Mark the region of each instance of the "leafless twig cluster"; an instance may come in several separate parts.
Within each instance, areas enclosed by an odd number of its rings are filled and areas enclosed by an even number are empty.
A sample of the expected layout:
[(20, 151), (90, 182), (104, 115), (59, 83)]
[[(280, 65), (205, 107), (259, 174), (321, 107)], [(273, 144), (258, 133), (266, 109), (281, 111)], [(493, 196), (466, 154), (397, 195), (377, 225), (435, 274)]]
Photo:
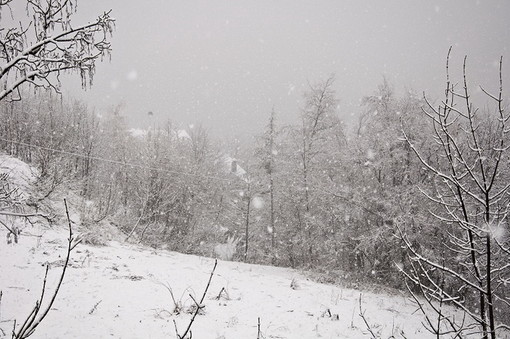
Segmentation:
[[(510, 308), (508, 283), (510, 271), (510, 239), (506, 234), (510, 205), (510, 184), (508, 180), (508, 168), (510, 141), (510, 113), (503, 105), (502, 58), (499, 67), (499, 91), (495, 96), (482, 88), (483, 92), (496, 104), (493, 112), (483, 112), (474, 106), (467, 80), (466, 57), (463, 63), (463, 77), (460, 91), (457, 84), (451, 82), (449, 72), (450, 50), (447, 57), (445, 98), (436, 109), (425, 97), (429, 108), (423, 110), (432, 125), (434, 136), (435, 148), (428, 152), (417, 148), (417, 142), (404, 133), (404, 138), (422, 164), (434, 177), (433, 189), (422, 190), (426, 197), (439, 208), (429, 211), (446, 230), (444, 238), (438, 239), (437, 251), (421, 249), (410, 241), (408, 234), (400, 225), (399, 229), (403, 247), (407, 249), (410, 269), (402, 271), (410, 283), (409, 288), (426, 318), (426, 327), (438, 337), (446, 334), (461, 337), (469, 333), (478, 333), (484, 338), (496, 338), (498, 329), (508, 327), (502, 324), (509, 321), (506, 317)], [(464, 312), (464, 316), (456, 317), (445, 310), (445, 304), (453, 304)], [(424, 302), (417, 298), (416, 292), (424, 297)]]
[(191, 328), (194, 322), (197, 315), (202, 311), (205, 306), (203, 303), (205, 298), (214, 274), (215, 270), (217, 266), (217, 260), (215, 260), (214, 265), (212, 270), (207, 284), (202, 295), (201, 299), (197, 302), (195, 298), (190, 294), (190, 298), (194, 301), (196, 307), (194, 311), (186, 329), (182, 335), (178, 331), (176, 323), (174, 319), (174, 323), (177, 339), (192, 339), (192, 333)]
[(15, 319), (12, 332), (12, 339), (22, 339), (27, 338), (32, 335), (40, 324), (48, 314), (57, 296), (63, 282), (70, 258), (71, 252), (78, 243), (74, 238), (66, 200), (64, 200), (68, 225), (69, 235), (66, 255), (61, 274), (56, 287), (47, 304), (43, 305), (44, 301), (46, 300), (47, 286), (46, 287), (49, 268), (47, 264), (43, 282), (42, 290), (40, 296), (32, 310), (19, 327)]

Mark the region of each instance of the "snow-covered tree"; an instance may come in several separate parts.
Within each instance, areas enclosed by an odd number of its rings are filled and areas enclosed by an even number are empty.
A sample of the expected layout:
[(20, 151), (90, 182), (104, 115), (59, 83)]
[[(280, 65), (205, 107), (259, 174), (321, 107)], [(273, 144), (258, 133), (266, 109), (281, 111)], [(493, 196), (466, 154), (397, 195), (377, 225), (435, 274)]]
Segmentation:
[(110, 12), (105, 12), (92, 22), (81, 25), (71, 23), (72, 14), (77, 10), (77, 0), (29, 0), (24, 3), (14, 0), (1, 0), (0, 5), (0, 17), (2, 29), (0, 31), (0, 99), (21, 100), (20, 86), (27, 83), (35, 87), (49, 88), (59, 91), (60, 85), (59, 76), (65, 72), (76, 72), (80, 75), (83, 87), (92, 83), (95, 70), (95, 62), (107, 56), (110, 50), (109, 36), (112, 34), (114, 21), (110, 16)]
[[(409, 233), (401, 229), (401, 235), (409, 254), (410, 268), (402, 270), (410, 282), (410, 289), (421, 293), (433, 311), (429, 312), (427, 307), (422, 307), (423, 301), (417, 300), (427, 319), (427, 328), (437, 335), (447, 333), (459, 336), (475, 331), (483, 338), (496, 338), (499, 326), (508, 326), (510, 306), (508, 282), (510, 278), (510, 238), (508, 234), (508, 217), (510, 209), (510, 185), (508, 181), (508, 164), (510, 160), (510, 115), (503, 101), (502, 60), (499, 71), (499, 88), (495, 94), (482, 89), (494, 105), (490, 110), (481, 110), (473, 103), (472, 90), (468, 84), (465, 57), (463, 67), (463, 77), (459, 86), (450, 79), (449, 67), (450, 53), (447, 58), (445, 97), (437, 107), (430, 103), (423, 113), (432, 127), (433, 139), (428, 147), (432, 147), (435, 157), (430, 157), (428, 152), (423, 150), (421, 140), (405, 131), (405, 140), (421, 163), (433, 178), (433, 184), (421, 188), (428, 199), (438, 207), (431, 212), (445, 231), (437, 238), (435, 249), (422, 243), (410, 241)], [(457, 318), (441, 306), (446, 303), (451, 303), (464, 311), (469, 321)], [(468, 325), (473, 321), (479, 326), (474, 329)]]
[(270, 247), (272, 255), (272, 262), (276, 264), (278, 242), (277, 213), (277, 174), (278, 148), (278, 137), (280, 132), (276, 124), (276, 113), (273, 107), (269, 119), (264, 132), (258, 139), (258, 145), (255, 151), (255, 155), (260, 164), (258, 170), (258, 177), (262, 184), (262, 191), (263, 195), (268, 196), (268, 203), (264, 210), (267, 210), (268, 220), (264, 221), (268, 223), (266, 229), (270, 236)]
[(422, 206), (421, 196), (414, 194), (414, 184), (427, 179), (409, 147), (402, 139), (401, 127), (402, 123), (412, 127), (413, 134), (423, 135), (427, 130), (420, 119), (420, 113), (424, 102), (410, 92), (399, 98), (394, 93), (392, 86), (385, 79), (376, 92), (362, 100), (364, 110), (360, 118), (360, 122), (355, 135), (350, 141), (353, 163), (347, 181), (348, 190), (342, 196), (356, 213), (351, 213), (347, 241), (356, 254), (356, 268), (371, 272), (375, 277), (398, 284), (398, 280), (393, 262), (402, 262), (403, 253), (397, 239), (393, 236), (396, 232), (394, 225), (395, 220), (412, 219), (414, 224), (423, 224), (414, 215)]

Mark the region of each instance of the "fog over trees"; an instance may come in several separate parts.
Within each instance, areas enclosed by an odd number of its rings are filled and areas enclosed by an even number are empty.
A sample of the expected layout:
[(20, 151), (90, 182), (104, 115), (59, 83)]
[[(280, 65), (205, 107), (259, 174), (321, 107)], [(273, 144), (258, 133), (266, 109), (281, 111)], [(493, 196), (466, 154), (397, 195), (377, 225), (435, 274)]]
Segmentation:
[[(444, 51), (442, 82), (436, 83), (443, 97), (433, 97), (419, 89), (402, 92), (386, 77), (366, 89), (357, 114), (351, 123), (344, 122), (338, 101), (345, 100), (335, 85), (346, 80), (334, 74), (310, 78), (292, 122), (281, 118), (282, 107), (274, 106), (256, 118), (264, 122), (250, 143), (241, 143), (210, 134), (206, 121), (188, 125), (169, 119), (145, 129), (130, 124), (120, 103), (112, 102), (108, 110), (100, 113), (87, 102), (62, 94), (61, 72), (75, 72), (85, 87), (92, 85), (97, 62), (106, 61), (116, 46), (110, 44), (115, 22), (108, 10), (83, 27), (69, 21), (78, 6), (72, 1), (27, 1), (28, 15), (11, 27), (3, 26), (13, 1), (0, 0), (2, 27), (0, 31), (0, 151), (24, 161), (38, 169), (38, 193), (31, 206), (43, 205), (44, 200), (70, 190), (81, 198), (80, 225), (85, 231), (84, 242), (106, 244), (109, 235), (102, 227), (106, 221), (123, 232), (123, 240), (179, 252), (259, 264), (291, 267), (312, 272), (317, 281), (352, 285), (379, 284), (405, 291), (414, 299), (425, 318), (424, 325), (434, 336), (463, 337), (472, 332), (483, 338), (496, 338), (510, 323), (510, 113), (508, 107), (507, 63), (503, 56), (481, 85), (470, 81), (470, 55), (463, 58), (452, 54), (456, 47)], [(1, 177), (0, 215), (24, 212), (5, 175)], [(460, 319), (447, 311), (445, 305), (458, 307), (466, 317)], [(180, 86), (177, 81), (160, 86)], [(25, 338), (22, 327), (16, 338)]]

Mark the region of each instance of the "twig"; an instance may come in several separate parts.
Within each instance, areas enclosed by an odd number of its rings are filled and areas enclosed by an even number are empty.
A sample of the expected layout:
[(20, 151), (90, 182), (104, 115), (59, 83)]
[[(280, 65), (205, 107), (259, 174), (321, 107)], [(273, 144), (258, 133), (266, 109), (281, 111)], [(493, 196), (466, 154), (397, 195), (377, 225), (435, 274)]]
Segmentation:
[(46, 266), (46, 269), (40, 298), (36, 302), (34, 307), (21, 326), (16, 333), (16, 323), (15, 321), (12, 336), (13, 339), (24, 339), (33, 334), (36, 329), (48, 314), (57, 296), (64, 278), (69, 261), (71, 252), (76, 245), (73, 241), (74, 240), (73, 236), (71, 223), (68, 209), (67, 202), (64, 198), (64, 203), (68, 222), (69, 234), (67, 252), (61, 275), (56, 288), (47, 306), (42, 311), (41, 307), (45, 296), (47, 277), (49, 269), (49, 265)]
[(8, 227), (5, 223), (0, 220), (0, 225), (4, 226), (9, 232), (8, 234), (14, 234), (14, 230)]
[(89, 312), (90, 316), (91, 315), (96, 311), (98, 306), (102, 301), (103, 300), (99, 300), (93, 307)]
[(212, 278), (214, 274), (215, 270), (217, 266), (217, 259), (215, 259), (214, 267), (213, 268), (210, 275), (208, 282), (201, 299), (200, 302), (200, 304), (202, 304), (206, 296), (206, 294), (212, 280)]
[(263, 336), (261, 332), (261, 326), (260, 317), (258, 317), (257, 334), (257, 339), (263, 339)]
[(360, 292), (359, 303), (359, 309), (360, 313), (359, 314), (360, 316), (363, 320), (367, 329), (370, 333), (373, 339), (377, 339), (378, 338), (374, 333), (372, 329), (365, 316), (365, 311), (362, 310), (362, 295)]
[(201, 298), (199, 303), (197, 303), (193, 296), (190, 294), (191, 299), (195, 302), (196, 305), (196, 309), (192, 316), (192, 317), (185, 331), (182, 335), (179, 335), (177, 327), (175, 320), (174, 319), (174, 324), (176, 332), (177, 338), (180, 339), (185, 339), (189, 332), (189, 339), (191, 339), (192, 335), (191, 328), (194, 322), (196, 317), (202, 308), (206, 307), (202, 304), (205, 298), (213, 276), (217, 265), (217, 259), (215, 259), (215, 261), (214, 266), (212, 270), (207, 284)]
[(220, 300), (222, 296), (223, 293), (226, 300), (230, 300), (230, 298), (229, 294), (225, 288), (226, 287), (222, 287), (222, 288), (219, 293), (215, 298), (216, 300)]
[(47, 215), (40, 213), (18, 213), (2, 210), (0, 211), (0, 215), (6, 216), (19, 217), (23, 218), (36, 217), (42, 217), (46, 219), (51, 219), (51, 217)]
[(176, 323), (175, 319), (173, 319), (173, 322), (177, 338), (181, 339), (179, 338), (181, 338), (178, 332), (177, 324)]
[(350, 328), (354, 328), (354, 320), (355, 308), (353, 308), (353, 310), (352, 315)]

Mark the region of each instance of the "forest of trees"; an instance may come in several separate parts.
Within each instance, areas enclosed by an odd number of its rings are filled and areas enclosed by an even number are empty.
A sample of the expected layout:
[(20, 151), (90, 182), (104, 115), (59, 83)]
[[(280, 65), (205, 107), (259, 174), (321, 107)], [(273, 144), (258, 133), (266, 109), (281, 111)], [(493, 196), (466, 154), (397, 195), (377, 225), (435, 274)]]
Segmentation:
[[(465, 58), (462, 79), (450, 79), (447, 63), (445, 98), (434, 99), (408, 92), (401, 96), (396, 95), (391, 84), (384, 80), (373, 93), (362, 99), (362, 110), (355, 128), (348, 130), (340, 120), (333, 76), (310, 85), (294, 125), (280, 125), (277, 108), (268, 112), (266, 125), (251, 146), (228, 150), (207, 134), (207, 128), (197, 125), (183, 133), (170, 122), (140, 135), (129, 131), (120, 106), (111, 108), (107, 115), (101, 117), (84, 103), (57, 95), (58, 85), (51, 75), (69, 67), (79, 71), (86, 83), (94, 73), (93, 59), (80, 57), (85, 50), (96, 48), (95, 58), (109, 50), (106, 35), (113, 23), (106, 12), (94, 26), (79, 28), (101, 36), (93, 46), (87, 46), (88, 39), (67, 47), (68, 39), (45, 41), (50, 25), (37, 26), (40, 43), (27, 48), (24, 33), (14, 34), (2, 57), (8, 67), (1, 68), (5, 85), (0, 95), (0, 150), (34, 165), (39, 171), (39, 195), (33, 205), (65, 190), (72, 190), (82, 198), (81, 226), (92, 233), (98, 243), (106, 231), (100, 227), (107, 221), (120, 229), (128, 240), (187, 253), (212, 256), (216, 245), (228, 242), (239, 244), (233, 258), (247, 262), (279, 265), (311, 270), (320, 281), (349, 282), (370, 281), (409, 291), (415, 298), (426, 317), (429, 330), (438, 335), (448, 333), (462, 334), (473, 330), (441, 308), (442, 304), (452, 304), (463, 310), (485, 337), (495, 338), (496, 328), (510, 324), (510, 237), (508, 232), (510, 203), (510, 114), (503, 100), (502, 68), (494, 77), (499, 89), (497, 93), (484, 92), (489, 103), (479, 109), (472, 100), (472, 88), (468, 87)], [(48, 61), (54, 53), (62, 53), (63, 59)], [(22, 83), (31, 83), (30, 90), (21, 89)], [(247, 172), (239, 177), (238, 165)], [(46, 51), (44, 41), (55, 46)], [(74, 55), (65, 52), (77, 47)]]

